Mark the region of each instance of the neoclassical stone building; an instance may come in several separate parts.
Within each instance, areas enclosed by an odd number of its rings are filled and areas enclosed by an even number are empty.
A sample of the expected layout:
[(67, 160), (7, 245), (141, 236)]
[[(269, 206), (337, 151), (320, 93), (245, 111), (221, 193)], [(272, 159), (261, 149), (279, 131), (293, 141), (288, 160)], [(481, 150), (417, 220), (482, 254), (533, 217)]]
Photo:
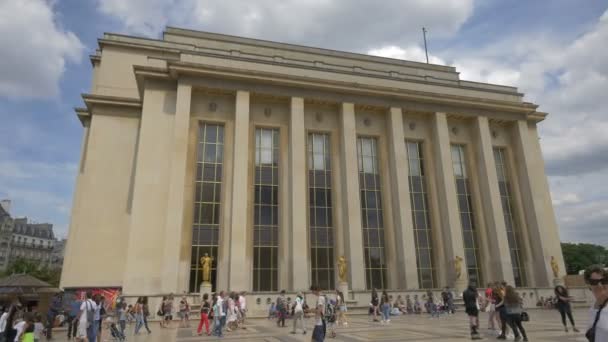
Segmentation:
[(536, 126), (547, 116), (513, 87), (461, 80), (455, 67), (426, 64), (168, 27), (161, 41), (107, 33), (99, 41), (99, 50), (91, 56), (93, 79), (90, 93), (83, 96), (86, 107), (75, 110), (85, 130), (61, 285), (65, 288), (120, 287), (126, 295), (198, 292), (201, 281), (200, 258), (206, 253), (213, 257), (212, 277), (214, 288), (258, 292), (307, 289), (312, 282), (328, 289), (339, 286), (336, 261), (343, 254), (348, 264), (347, 287), (355, 292), (377, 288), (412, 290), (447, 286), (464, 287), (470, 279), (480, 284), (492, 280), (504, 280), (521, 287), (550, 287), (555, 279), (550, 262), (553, 255), (562, 273), (565, 269)]

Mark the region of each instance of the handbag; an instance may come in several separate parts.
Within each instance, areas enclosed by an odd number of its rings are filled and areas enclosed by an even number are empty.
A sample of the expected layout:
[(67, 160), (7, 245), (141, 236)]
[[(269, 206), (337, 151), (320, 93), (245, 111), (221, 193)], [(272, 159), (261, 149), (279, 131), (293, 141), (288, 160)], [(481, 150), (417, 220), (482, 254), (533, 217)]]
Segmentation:
[(521, 320), (525, 322), (528, 322), (530, 319), (529, 314), (527, 312), (523, 311), (521, 314)]
[(602, 311), (608, 302), (607, 298), (599, 308), (593, 323), (592, 327), (587, 330), (585, 334), (585, 336), (588, 340), (590, 342), (595, 342), (595, 333), (596, 327), (600, 317)]

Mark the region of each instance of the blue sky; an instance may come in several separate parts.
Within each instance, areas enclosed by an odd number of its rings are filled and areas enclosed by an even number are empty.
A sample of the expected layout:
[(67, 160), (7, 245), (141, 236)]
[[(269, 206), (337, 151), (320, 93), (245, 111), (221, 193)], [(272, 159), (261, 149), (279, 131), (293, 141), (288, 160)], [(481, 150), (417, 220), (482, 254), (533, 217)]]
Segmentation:
[(462, 79), (518, 86), (527, 99), (541, 105), (540, 109), (551, 114), (541, 125), (541, 137), (551, 189), (562, 240), (595, 242), (608, 245), (608, 134), (607, 97), (608, 79), (608, 4), (604, 1), (582, 1), (560, 0), (549, 1), (447, 0), (370, 1), (360, 0), (257, 1), (137, 0), (0, 0), (0, 83), (0, 197), (13, 200), (13, 216), (28, 216), (37, 222), (53, 222), (59, 236), (66, 236), (83, 130), (72, 109), (82, 104), (80, 94), (89, 91), (91, 71), (88, 55), (95, 51), (98, 38), (106, 31), (157, 38), (167, 25), (420, 61), (424, 58), (420, 28), (427, 26), (431, 62), (456, 66)]

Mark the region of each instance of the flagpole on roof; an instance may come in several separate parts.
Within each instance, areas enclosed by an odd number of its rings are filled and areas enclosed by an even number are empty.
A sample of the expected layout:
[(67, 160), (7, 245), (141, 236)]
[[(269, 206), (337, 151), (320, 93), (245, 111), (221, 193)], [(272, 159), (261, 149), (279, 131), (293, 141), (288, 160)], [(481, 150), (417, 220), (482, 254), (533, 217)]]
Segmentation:
[(424, 44), (426, 57), (426, 63), (429, 64), (428, 51), (427, 47), (426, 34), (427, 31), (425, 27), (422, 28)]

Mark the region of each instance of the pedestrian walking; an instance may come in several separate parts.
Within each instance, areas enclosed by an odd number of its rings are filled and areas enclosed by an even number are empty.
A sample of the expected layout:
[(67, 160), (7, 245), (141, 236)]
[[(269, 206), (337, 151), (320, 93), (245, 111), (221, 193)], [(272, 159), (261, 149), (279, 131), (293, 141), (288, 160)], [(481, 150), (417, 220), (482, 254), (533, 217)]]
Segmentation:
[(315, 315), (315, 324), (312, 335), (312, 342), (323, 342), (325, 338), (325, 322), (324, 320), (325, 316), (326, 298), (322, 295), (319, 286), (314, 285), (309, 288), (313, 294), (317, 296), (317, 300), (314, 311)]
[(475, 284), (471, 283), (463, 293), (463, 299), (465, 306), (465, 311), (469, 318), (470, 334), (472, 340), (476, 340), (481, 339), (479, 332), (479, 309), (478, 298), (479, 296)]
[(136, 321), (135, 327), (134, 334), (137, 335), (139, 334), (139, 330), (144, 326), (143, 311), (143, 301), (142, 297), (139, 297), (134, 307), (135, 319), (135, 323)]
[(247, 310), (246, 293), (247, 292), (243, 291), (239, 294), (238, 301), (240, 309), (240, 323), (243, 327), (244, 330), (244, 325), (247, 314)]
[(150, 313), (148, 301), (148, 297), (144, 296), (143, 298), (142, 296), (142, 308), (143, 320), (144, 326), (148, 333), (149, 335), (152, 332), (148, 324), (148, 319), (150, 315)]
[(378, 321), (377, 317), (379, 309), (379, 304), (380, 302), (378, 297), (377, 290), (373, 287), (371, 295), (370, 310), (373, 315), (373, 321), (376, 322)]
[(223, 337), (223, 335), (222, 331), (223, 325), (221, 321), (222, 316), (223, 318), (222, 302), (220, 301), (221, 297), (221, 296), (218, 295), (214, 297), (213, 302), (214, 327), (214, 335), (218, 337)]
[[(122, 302), (118, 304), (117, 311), (117, 315), (120, 331), (122, 336), (126, 335), (125, 334), (126, 324), (127, 310), (127, 306), (126, 302)], [(161, 319), (161, 323), (162, 325), (162, 321)]]
[(209, 302), (209, 295), (205, 292), (202, 299), (200, 315), (201, 315), (200, 320), (197, 331), (198, 336), (202, 335), (202, 329), (204, 325), (206, 333), (209, 337), (210, 334), (209, 323), (209, 314), (211, 310), (211, 305)]
[(338, 316), (337, 320), (338, 324), (342, 325), (343, 326), (347, 326), (348, 324), (347, 311), (347, 307), (344, 296), (343, 292), (336, 290), (336, 295), (338, 306)]
[(294, 302), (293, 309), (293, 327), (292, 334), (297, 334), (297, 326), (299, 322), (300, 328), (306, 335), (306, 329), (304, 319), (304, 298), (302, 293), (298, 292)]
[(280, 295), (277, 299), (276, 306), (277, 315), (278, 317), (277, 322), (277, 326), (281, 327), (285, 327), (285, 320), (287, 313), (287, 302), (285, 296), (285, 290), (280, 291)]
[(382, 294), (381, 299), (381, 305), (382, 319), (381, 323), (386, 324), (390, 323), (390, 316), (391, 306), (390, 299), (388, 294), (385, 289)]
[(565, 287), (561, 285), (557, 285), (554, 290), (556, 298), (556, 306), (561, 316), (562, 323), (564, 327), (565, 332), (568, 332), (566, 317), (567, 316), (572, 326), (572, 330), (575, 332), (579, 332), (575, 325), (573, 317), (570, 303), (572, 299), (569, 295), (568, 291)]
[(522, 300), (512, 286), (506, 286), (504, 301), (504, 305), (507, 318), (507, 322), (513, 332), (515, 337), (514, 341), (520, 341), (522, 336), (524, 342), (528, 341), (527, 337), (526, 332), (523, 326), (521, 317), (523, 312), (522, 303), (521, 305)]

